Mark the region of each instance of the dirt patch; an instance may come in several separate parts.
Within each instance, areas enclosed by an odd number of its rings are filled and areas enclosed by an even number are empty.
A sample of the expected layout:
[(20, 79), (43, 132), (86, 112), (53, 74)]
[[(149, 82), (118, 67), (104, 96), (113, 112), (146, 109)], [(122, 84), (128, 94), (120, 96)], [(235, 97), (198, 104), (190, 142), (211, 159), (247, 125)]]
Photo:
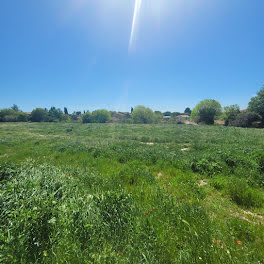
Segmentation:
[(197, 126), (198, 124), (194, 122), (190, 121), (188, 121), (188, 120), (183, 122), (187, 125), (192, 125)]
[(206, 180), (200, 180), (199, 182), (199, 186), (204, 186), (208, 184)]
[[(231, 212), (231, 215), (237, 217), (242, 220), (246, 221), (250, 223), (256, 224), (257, 223), (263, 223), (264, 221), (264, 217), (261, 215), (259, 215), (250, 211), (246, 210), (242, 210), (242, 212), (241, 213), (235, 212)], [(249, 219), (252, 217), (254, 219)], [(251, 216), (250, 217), (250, 218), (247, 217)]]
[(157, 178), (160, 179), (163, 175), (160, 171), (157, 175)]
[(225, 121), (219, 120), (215, 120), (215, 122), (214, 123), (218, 125), (224, 125), (225, 123)]
[(184, 152), (185, 151), (189, 151), (191, 149), (189, 148), (183, 148), (180, 150)]
[(244, 213), (258, 219), (262, 221), (264, 221), (264, 216), (257, 214), (247, 210), (243, 210)]

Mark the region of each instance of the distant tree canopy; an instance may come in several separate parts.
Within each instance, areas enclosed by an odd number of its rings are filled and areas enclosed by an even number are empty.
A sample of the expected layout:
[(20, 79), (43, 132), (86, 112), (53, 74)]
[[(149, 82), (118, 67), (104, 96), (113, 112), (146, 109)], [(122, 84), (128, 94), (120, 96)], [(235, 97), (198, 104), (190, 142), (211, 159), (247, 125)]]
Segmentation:
[(210, 125), (210, 124), (214, 124), (214, 120), (218, 117), (220, 116), (222, 109), (220, 103), (215, 100), (211, 99), (207, 99), (202, 101), (198, 104), (196, 106), (193, 110), (191, 114), (191, 119), (196, 122), (199, 123), (204, 123)]
[(86, 112), (82, 117), (82, 122), (85, 123), (105, 123), (110, 120), (111, 116), (110, 112), (106, 110), (102, 109), (100, 110), (96, 110), (91, 113), (90, 112)]
[(162, 114), (165, 116), (171, 116), (173, 114), (169, 111), (167, 111)]
[(45, 109), (41, 108), (37, 108), (32, 111), (30, 115), (30, 121), (35, 122), (54, 122), (65, 121), (68, 119), (66, 115), (63, 113), (61, 109), (53, 107), (51, 107), (50, 110)]
[(191, 114), (192, 111), (191, 110), (189, 107), (187, 107), (184, 112), (186, 114)]
[(42, 122), (47, 121), (48, 113), (48, 111), (44, 109), (40, 108), (37, 108), (33, 110), (30, 115), (30, 121), (35, 122)]
[(251, 99), (248, 105), (248, 111), (250, 112), (254, 112), (260, 115), (262, 119), (262, 126), (264, 123), (264, 85), (263, 88), (256, 94), (258, 95), (252, 98)]
[(25, 113), (18, 110), (15, 110), (11, 108), (9, 109), (2, 109), (0, 112), (0, 122), (24, 122), (28, 121), (28, 114)]
[[(70, 121), (88, 123), (104, 123), (108, 122), (119, 123), (129, 123), (144, 124), (161, 123), (163, 119), (167, 119), (167, 123), (174, 123), (178, 120), (177, 116), (182, 115), (180, 112), (173, 112), (167, 111), (163, 113), (159, 111), (153, 112), (150, 108), (139, 105), (134, 108), (131, 106), (131, 113), (125, 112), (108, 111), (103, 109), (93, 111), (92, 113), (88, 111), (75, 111), (70, 115), (66, 106), (62, 111), (60, 108), (52, 107), (48, 110), (47, 108), (37, 108), (32, 111), (31, 114), (22, 112), (15, 103), (12, 107), (0, 110), (0, 122), (24, 122), (28, 121), (37, 122), (53, 122)], [(223, 114), (220, 103), (212, 99), (200, 101), (192, 111), (189, 106), (185, 109), (184, 114), (191, 115), (191, 119), (197, 123), (214, 124), (214, 122), (218, 117), (225, 121), (225, 126), (256, 127), (264, 127), (264, 85), (255, 97), (251, 98), (246, 111), (240, 111), (239, 105), (231, 105), (223, 108)], [(164, 116), (169, 116), (165, 118)]]
[(182, 114), (179, 112), (174, 112), (170, 115), (173, 117), (176, 117)]
[(109, 119), (110, 121), (111, 116), (109, 112), (109, 111), (102, 109), (100, 110), (96, 110), (92, 112), (92, 122), (95, 123), (106, 123)]
[(161, 123), (161, 122), (163, 118), (163, 114), (159, 111), (155, 111), (154, 114), (154, 123)]
[(16, 104), (12, 104), (14, 105), (10, 108), (15, 111), (20, 111), (18, 106)]
[(45, 121), (52, 122), (62, 121), (64, 120), (64, 116), (62, 110), (58, 108), (53, 107), (52, 106), (48, 112), (47, 120)]
[(92, 123), (92, 114), (91, 113), (87, 111), (84, 115), (83, 113), (82, 120), (82, 122), (85, 123)]
[(224, 107), (224, 109), (223, 113), (222, 118), (225, 122), (225, 125), (228, 126), (231, 122), (235, 120), (236, 118), (240, 113), (240, 107), (237, 105), (230, 105), (232, 106), (228, 106)]
[(153, 111), (149, 108), (140, 105), (135, 107), (133, 113), (131, 114), (133, 123), (142, 124), (149, 124), (154, 122), (155, 120), (155, 115)]

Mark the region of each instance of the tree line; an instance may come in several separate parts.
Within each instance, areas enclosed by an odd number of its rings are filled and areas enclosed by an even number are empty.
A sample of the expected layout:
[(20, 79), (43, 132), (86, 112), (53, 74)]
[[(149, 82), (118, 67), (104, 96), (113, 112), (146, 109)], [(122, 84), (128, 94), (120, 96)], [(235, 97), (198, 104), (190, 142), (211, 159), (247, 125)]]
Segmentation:
[[(108, 111), (104, 109), (96, 110), (92, 112), (88, 111), (75, 111), (71, 114), (69, 114), (67, 109), (65, 106), (63, 112), (60, 108), (52, 107), (48, 110), (49, 109), (38, 108), (34, 109), (31, 113), (26, 113), (20, 110), (17, 105), (13, 105), (11, 108), (5, 109), (0, 110), (0, 122), (28, 122), (26, 121), (35, 122), (70, 122), (97, 123), (115, 122), (122, 123), (141, 123), (145, 124), (150, 123), (160, 123), (164, 116), (168, 116), (175, 117), (180, 115), (183, 113), (175, 112), (170, 112), (168, 111), (163, 113), (159, 111), (153, 111), (149, 108), (142, 106), (136, 106), (135, 108), (131, 108), (131, 113), (123, 112)], [(191, 111), (190, 108), (186, 108), (185, 113), (190, 115)]]
[(177, 121), (181, 123), (177, 117), (183, 115), (181, 114), (189, 115), (192, 121), (196, 123), (211, 125), (214, 124), (215, 120), (222, 120), (226, 126), (251, 127), (264, 127), (264, 87), (259, 91), (255, 97), (251, 98), (247, 109), (241, 111), (238, 105), (232, 105), (222, 108), (220, 103), (213, 99), (207, 99), (198, 103), (192, 111), (188, 106), (183, 113), (175, 112), (166, 112), (154, 111), (148, 107), (140, 106), (132, 107), (130, 113), (125, 113), (112, 111), (108, 111), (104, 109), (96, 110), (92, 112), (86, 111), (76, 111), (69, 115), (67, 108), (65, 106), (63, 112), (60, 108), (52, 107), (50, 109), (36, 108), (30, 113), (26, 113), (20, 110), (18, 106), (14, 105), (10, 108), (0, 110), (0, 122), (25, 122), (29, 121), (34, 122), (71, 122), (94, 123), (104, 123), (108, 122), (129, 123), (146, 124), (161, 123), (165, 117), (163, 116), (170, 117), (168, 122), (173, 123)]
[(193, 110), (191, 114), (191, 120), (197, 123), (202, 123), (210, 125), (214, 123), (215, 120), (223, 120), (225, 125), (226, 126), (247, 127), (264, 128), (264, 85), (263, 88), (258, 92), (256, 96), (252, 97), (248, 104), (248, 108), (244, 110), (240, 110), (240, 108), (237, 104), (224, 107), (223, 109), (220, 104), (220, 103), (215, 100), (211, 99), (204, 100), (197, 104)]

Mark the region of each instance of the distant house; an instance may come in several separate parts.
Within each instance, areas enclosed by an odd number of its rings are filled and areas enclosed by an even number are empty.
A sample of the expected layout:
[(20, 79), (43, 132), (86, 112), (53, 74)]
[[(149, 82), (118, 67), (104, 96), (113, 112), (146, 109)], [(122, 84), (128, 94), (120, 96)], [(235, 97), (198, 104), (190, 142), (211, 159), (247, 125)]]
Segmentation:
[(177, 121), (182, 121), (187, 120), (185, 121), (190, 121), (190, 116), (188, 115), (179, 115), (174, 119)]
[(171, 118), (171, 116), (163, 116), (163, 121), (169, 121)]
[(130, 118), (131, 118), (131, 114), (128, 112), (111, 112), (111, 120), (107, 121), (110, 123), (113, 123), (124, 122), (124, 120), (126, 120)]

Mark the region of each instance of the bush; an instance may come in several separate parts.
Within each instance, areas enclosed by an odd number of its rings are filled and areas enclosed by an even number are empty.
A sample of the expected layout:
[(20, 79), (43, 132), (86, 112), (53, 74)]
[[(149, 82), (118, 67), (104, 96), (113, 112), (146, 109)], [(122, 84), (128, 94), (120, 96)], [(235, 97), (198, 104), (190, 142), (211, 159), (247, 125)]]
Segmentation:
[(199, 123), (204, 123), (209, 125), (214, 124), (214, 120), (218, 117), (220, 116), (222, 109), (221, 111), (221, 107), (220, 103), (212, 99), (208, 99), (208, 100), (201, 101), (193, 110), (191, 114), (191, 119), (196, 122)]
[(92, 114), (91, 119), (93, 123), (106, 123), (109, 119), (110, 121), (111, 116), (109, 112), (109, 111), (103, 109), (101, 110), (96, 110), (92, 112)]
[(246, 128), (247, 127), (256, 127), (257, 125), (256, 121), (257, 122), (260, 122), (261, 120), (261, 115), (260, 117), (257, 113), (251, 112), (243, 112), (239, 114), (238, 114), (234, 121), (229, 122), (230, 127), (231, 126), (242, 127)]
[(223, 172), (222, 171), (222, 167), (220, 163), (212, 159), (208, 158), (203, 158), (199, 160), (194, 160), (191, 164), (191, 168), (194, 172), (198, 172), (198, 173), (211, 175), (219, 173)]
[(56, 122), (65, 120), (65, 116), (62, 111), (61, 109), (53, 107), (51, 107), (48, 113), (47, 121), (50, 122)]
[(28, 121), (28, 115), (26, 113), (19, 111), (18, 111), (11, 109), (4, 109), (0, 111), (0, 122), (24, 122)]
[(48, 120), (48, 111), (45, 110), (41, 108), (38, 108), (34, 109), (31, 113), (30, 117), (30, 121), (35, 122), (43, 122)]
[(133, 123), (144, 124), (150, 124), (154, 122), (155, 120), (155, 115), (153, 111), (149, 108), (142, 106), (136, 106), (134, 110), (131, 115), (132, 117)]
[(92, 121), (92, 114), (90, 112), (86, 112), (82, 117), (82, 122), (85, 123), (91, 123)]
[(228, 126), (230, 122), (234, 121), (239, 113), (240, 113), (240, 109), (238, 105), (230, 105), (232, 106), (228, 106), (224, 107), (224, 110), (223, 117), (222, 117), (225, 122), (225, 126)]

